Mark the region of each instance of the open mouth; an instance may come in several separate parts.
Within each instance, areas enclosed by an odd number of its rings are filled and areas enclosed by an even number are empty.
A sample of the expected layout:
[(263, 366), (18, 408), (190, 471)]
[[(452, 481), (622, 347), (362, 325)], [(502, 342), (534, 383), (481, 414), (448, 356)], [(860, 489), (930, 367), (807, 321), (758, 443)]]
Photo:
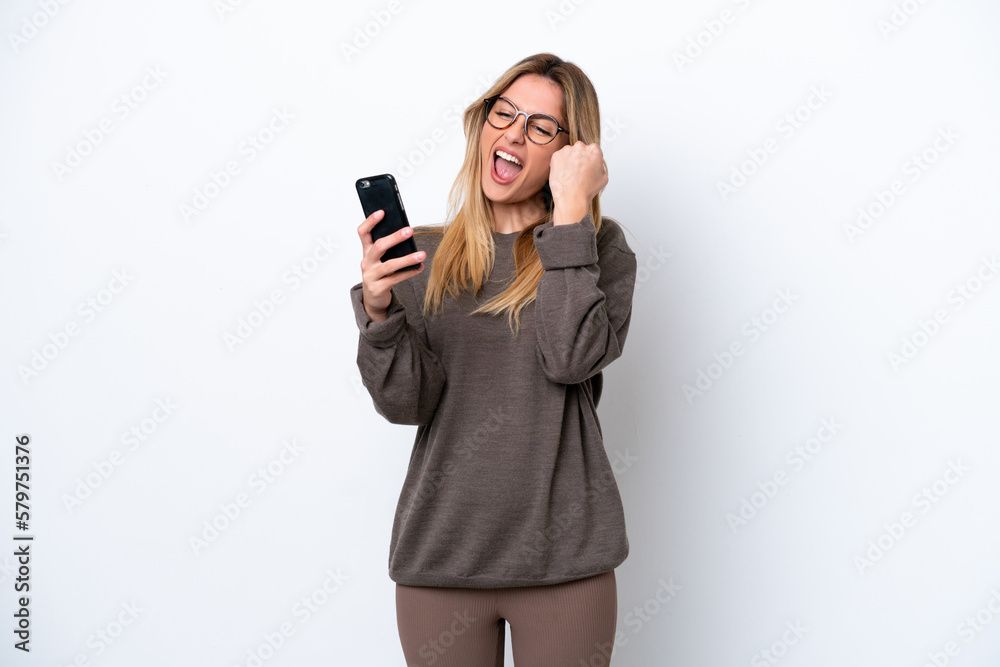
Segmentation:
[(497, 181), (503, 184), (511, 183), (519, 174), (523, 170), (523, 165), (520, 160), (514, 156), (502, 150), (498, 150), (494, 152), (493, 169)]

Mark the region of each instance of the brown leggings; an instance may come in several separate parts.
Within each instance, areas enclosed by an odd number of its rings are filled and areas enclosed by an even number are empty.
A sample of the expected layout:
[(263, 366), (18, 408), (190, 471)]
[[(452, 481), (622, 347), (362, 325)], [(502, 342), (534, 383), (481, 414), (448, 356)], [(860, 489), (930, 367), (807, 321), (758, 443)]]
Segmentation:
[(510, 623), (512, 651), (517, 667), (606, 667), (610, 664), (617, 619), (617, 591), (614, 569), (595, 576), (552, 585), (490, 589), (396, 586), (397, 625), (407, 667), (504, 667), (505, 620)]

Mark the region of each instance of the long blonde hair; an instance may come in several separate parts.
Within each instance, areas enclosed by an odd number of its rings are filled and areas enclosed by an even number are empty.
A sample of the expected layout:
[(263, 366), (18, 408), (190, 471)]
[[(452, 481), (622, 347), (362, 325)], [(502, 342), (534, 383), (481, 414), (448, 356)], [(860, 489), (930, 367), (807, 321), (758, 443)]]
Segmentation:
[[(487, 93), (464, 111), (463, 118), (467, 144), (464, 163), (449, 193), (447, 221), (440, 229), (430, 232), (442, 235), (431, 266), (423, 308), (425, 316), (442, 309), (445, 291), (455, 299), (467, 288), (477, 295), (493, 267), (495, 250), (492, 233), (494, 226), (492, 203), (486, 198), (481, 185), (482, 163), (480, 142), (486, 115), (484, 99), (501, 93), (523, 74), (539, 75), (559, 85), (563, 92), (563, 108), (566, 116), (569, 146), (578, 141), (599, 144), (601, 124), (597, 94), (590, 80), (578, 66), (548, 53), (541, 53), (523, 59), (500, 76)], [(514, 244), (515, 281), (493, 299), (470, 313), (495, 315), (507, 312), (512, 332), (516, 335), (520, 322), (520, 313), (535, 297), (537, 285), (544, 271), (534, 246), (533, 228), (552, 219), (553, 208), (550, 193), (546, 193), (547, 212), (518, 234)], [(590, 202), (589, 211), (596, 229), (600, 230), (601, 220), (599, 194)]]

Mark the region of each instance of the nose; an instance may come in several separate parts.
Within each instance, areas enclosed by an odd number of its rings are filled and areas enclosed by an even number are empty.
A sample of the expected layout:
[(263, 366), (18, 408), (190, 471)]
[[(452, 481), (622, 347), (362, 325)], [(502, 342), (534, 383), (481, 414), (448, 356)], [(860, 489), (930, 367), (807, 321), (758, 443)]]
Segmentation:
[(516, 143), (523, 142), (526, 137), (526, 129), (527, 114), (521, 111), (517, 111), (515, 117), (514, 122), (508, 127), (504, 131), (506, 139), (512, 143)]

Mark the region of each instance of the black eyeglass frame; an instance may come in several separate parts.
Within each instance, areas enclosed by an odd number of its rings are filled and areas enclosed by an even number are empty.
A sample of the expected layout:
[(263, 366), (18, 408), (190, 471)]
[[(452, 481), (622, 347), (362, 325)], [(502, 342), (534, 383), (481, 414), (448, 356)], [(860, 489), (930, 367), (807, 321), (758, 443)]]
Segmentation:
[[(538, 113), (529, 114), (524, 111), (518, 110), (512, 101), (500, 95), (497, 95), (492, 97), (484, 99), (486, 106), (486, 121), (490, 126), (501, 130), (506, 129), (515, 123), (519, 115), (525, 115), (525, 122), (523, 130), (528, 140), (537, 145), (546, 145), (554, 141), (560, 132), (566, 132), (568, 135), (568, 130), (564, 128), (559, 124), (558, 120), (551, 116), (546, 114)], [(556, 125), (557, 129), (555, 133), (549, 141), (541, 143), (532, 139), (527, 130), (527, 121), (534, 116), (542, 117), (552, 120)], [(514, 116), (508, 124), (502, 127), (498, 127), (490, 121), (490, 111), (493, 105), (498, 99), (502, 99), (506, 102), (511, 105), (515, 112)]]

